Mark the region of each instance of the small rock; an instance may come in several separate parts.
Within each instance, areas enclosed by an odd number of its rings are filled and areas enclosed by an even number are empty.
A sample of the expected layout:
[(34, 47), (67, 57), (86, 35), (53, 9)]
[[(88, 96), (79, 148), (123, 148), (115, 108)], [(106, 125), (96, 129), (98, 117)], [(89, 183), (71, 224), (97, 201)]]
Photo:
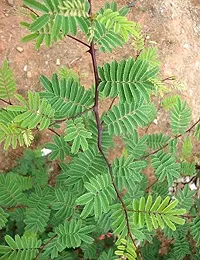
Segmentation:
[(10, 6), (14, 6), (14, 0), (7, 0), (7, 2)]
[(44, 148), (40, 151), (42, 152), (42, 156), (46, 156), (50, 154), (52, 151), (52, 150), (45, 148)]
[(197, 190), (198, 189), (194, 183), (189, 183), (189, 188), (192, 190)]
[(57, 59), (56, 61), (56, 65), (59, 66), (60, 64), (60, 59)]
[(189, 50), (191, 47), (191, 45), (186, 43), (184, 44), (183, 45), (184, 49)]
[(146, 39), (150, 39), (150, 36), (148, 35), (147, 34)]
[(16, 48), (18, 52), (22, 53), (24, 50), (22, 47), (18, 47)]
[(158, 120), (156, 119), (154, 119), (153, 122), (156, 126), (158, 124)]
[(47, 61), (45, 61), (45, 63), (47, 66), (49, 62)]
[(197, 61), (195, 64), (196, 69), (199, 70), (200, 70), (200, 61)]
[(5, 16), (8, 17), (9, 16), (8, 13), (5, 13)]
[(23, 72), (27, 72), (28, 68), (28, 65), (25, 65), (23, 70), (25, 71)]
[(27, 73), (27, 78), (31, 78), (32, 76), (32, 74), (29, 70)]

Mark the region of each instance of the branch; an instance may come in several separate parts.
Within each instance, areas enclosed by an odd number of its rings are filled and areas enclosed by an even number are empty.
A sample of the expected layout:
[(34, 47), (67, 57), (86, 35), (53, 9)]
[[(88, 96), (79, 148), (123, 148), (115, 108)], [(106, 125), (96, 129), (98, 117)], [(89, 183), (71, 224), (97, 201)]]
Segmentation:
[(38, 253), (35, 258), (35, 260), (37, 260), (40, 255), (46, 246), (58, 235), (56, 234), (48, 240), (40, 249)]
[(92, 110), (93, 110), (94, 106), (93, 106), (89, 108), (71, 117), (58, 120), (56, 120), (52, 123), (49, 125), (51, 126), (55, 124), (56, 123), (61, 123), (67, 120), (75, 119), (76, 118)]
[[(90, 45), (90, 49), (88, 52), (90, 53), (92, 60), (93, 70), (95, 82), (95, 90), (94, 107), (93, 109), (95, 116), (96, 123), (98, 134), (97, 142), (98, 148), (108, 168), (112, 183), (113, 186), (115, 190), (117, 197), (120, 202), (125, 215), (127, 230), (127, 234), (130, 238), (135, 247), (136, 247), (135, 241), (133, 236), (131, 232), (130, 224), (128, 216), (128, 210), (127, 210), (125, 205), (114, 181), (114, 176), (113, 174), (111, 165), (103, 150), (102, 145), (102, 134), (103, 130), (102, 125), (100, 120), (99, 109), (99, 93), (98, 88), (100, 80), (99, 78), (97, 65), (96, 52), (93, 39)], [(92, 9), (91, 0), (89, 0), (90, 6), (89, 15), (92, 16)], [(138, 253), (140, 259), (142, 259), (140, 253)]]
[(13, 105), (12, 104), (10, 100), (8, 101), (5, 100), (0, 98), (1, 101), (9, 105)]
[(68, 35), (66, 36), (76, 41), (89, 48), (90, 48), (90, 45), (89, 45), (81, 40), (74, 37), (70, 35)]
[(22, 6), (22, 7), (28, 10), (34, 14), (38, 17), (39, 17), (39, 14), (38, 14), (33, 10), (27, 6), (25, 5)]
[(176, 136), (168, 142), (163, 146), (160, 148), (140, 158), (137, 160), (145, 159), (152, 155), (153, 155), (167, 147), (171, 141), (173, 141), (181, 137), (187, 133), (189, 133), (199, 122), (200, 124), (200, 117), (193, 125), (182, 134), (180, 134)]
[(48, 128), (48, 130), (60, 137), (60, 134), (53, 129), (52, 128)]

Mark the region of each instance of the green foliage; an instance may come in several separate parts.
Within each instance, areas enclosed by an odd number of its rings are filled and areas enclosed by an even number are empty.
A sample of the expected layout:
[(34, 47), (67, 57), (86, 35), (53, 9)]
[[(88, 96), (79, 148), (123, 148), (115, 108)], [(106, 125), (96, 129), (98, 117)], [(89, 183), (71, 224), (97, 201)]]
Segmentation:
[(64, 224), (60, 224), (55, 230), (56, 233), (58, 237), (58, 243), (59, 243), (65, 248), (73, 248), (78, 247), (81, 245), (81, 241), (83, 241), (88, 244), (90, 244), (93, 242), (93, 238), (88, 234), (91, 234), (94, 230), (95, 226), (93, 225), (88, 226), (84, 226), (82, 221), (81, 220), (75, 221), (77, 220), (73, 220), (69, 222), (65, 222)]
[(84, 152), (85, 151), (88, 149), (88, 144), (87, 140), (89, 137), (90, 139), (92, 134), (88, 131), (85, 128), (82, 119), (78, 118), (74, 120), (69, 120), (67, 123), (67, 127), (65, 133), (66, 134), (64, 138), (65, 141), (70, 142), (68, 141), (73, 141), (72, 143), (71, 152), (74, 154), (78, 152), (81, 146), (81, 148)]
[(162, 107), (166, 110), (172, 110), (177, 103), (179, 98), (177, 95), (172, 95), (174, 96), (167, 96), (167, 97), (163, 99), (162, 103)]
[(145, 152), (147, 148), (147, 146), (146, 142), (148, 137), (147, 135), (142, 137), (143, 138), (139, 138), (138, 134), (136, 130), (133, 130), (131, 134), (125, 136), (124, 138), (125, 146), (126, 144), (127, 153), (135, 157), (133, 158), (138, 158), (142, 157), (142, 156)]
[(183, 207), (188, 211), (190, 210), (194, 202), (193, 196), (195, 195), (196, 191), (192, 191), (190, 190), (188, 185), (185, 185), (184, 189), (183, 190), (179, 190), (176, 196), (176, 198), (179, 202), (179, 206), (180, 208)]
[(186, 102), (184, 102), (179, 99), (178, 99), (176, 104), (174, 106), (172, 111), (171, 112), (171, 126), (172, 130), (175, 135), (179, 134), (183, 134), (186, 130), (191, 119), (191, 111), (189, 107), (188, 109)]
[(200, 124), (198, 124), (195, 130), (195, 135), (199, 142), (200, 140)]
[(105, 26), (97, 21), (95, 21), (94, 24), (95, 29), (94, 32), (94, 36), (93, 38), (95, 43), (99, 46), (99, 50), (103, 52), (112, 52), (112, 49), (118, 47), (122, 47), (125, 43), (124, 39), (119, 35), (115, 33), (115, 32), (111, 30), (107, 30)]
[(119, 94), (120, 102), (125, 102), (132, 103), (132, 99), (139, 94), (146, 100), (149, 100), (150, 94), (151, 89), (152, 90), (153, 85), (150, 80), (157, 75), (158, 69), (159, 68), (155, 67), (151, 68), (148, 62), (144, 60), (139, 59), (135, 60), (131, 58), (127, 60), (123, 60), (119, 62), (113, 61), (111, 64), (107, 63), (101, 68), (99, 68), (99, 74), (101, 81), (99, 86), (99, 90), (103, 92), (105, 96), (115, 97)]
[(190, 176), (194, 175), (196, 170), (195, 163), (190, 163), (186, 161), (182, 161), (184, 162), (181, 162), (181, 175), (186, 176)]
[(144, 98), (138, 99), (140, 98), (134, 98), (134, 102), (130, 104), (126, 102), (127, 103), (122, 103), (118, 105), (120, 106), (115, 106), (109, 111), (107, 113), (103, 118), (105, 122), (108, 127), (109, 134), (115, 135), (130, 134), (136, 129), (140, 126), (140, 127), (144, 127), (144, 126), (149, 124), (151, 119), (147, 116), (152, 113), (154, 107), (151, 103), (147, 103), (142, 99)]
[(55, 73), (52, 77), (52, 81), (51, 81), (47, 78), (45, 76), (41, 76), (41, 82), (46, 91), (41, 93), (42, 97), (48, 100), (48, 101), (51, 105), (54, 110), (55, 108), (55, 117), (56, 119), (65, 118), (69, 118), (84, 111), (89, 108), (92, 104), (93, 99), (92, 98), (91, 93), (90, 91), (86, 91), (83, 86), (82, 86), (72, 77), (71, 77), (67, 79), (62, 79), (59, 81), (57, 76)]
[(191, 234), (193, 238), (196, 242), (197, 246), (199, 246), (200, 244), (200, 232), (199, 234), (200, 226), (200, 217), (196, 217), (190, 224)]
[(22, 96), (18, 95), (16, 95), (16, 97), (20, 102), (23, 106), (15, 106), (13, 105), (8, 107), (9, 112), (10, 111), (14, 111), (19, 112), (21, 113), (15, 117), (14, 120), (15, 123), (19, 123), (21, 128), (25, 128), (32, 129), (37, 127), (41, 131), (49, 127), (50, 123), (54, 116), (54, 109), (52, 109), (51, 105), (45, 100), (47, 99), (40, 99), (39, 93), (33, 93), (29, 91), (28, 94), (28, 101), (25, 100)]
[(0, 70), (0, 98), (2, 98), (10, 100), (11, 96), (12, 98), (16, 90), (16, 85), (12, 70), (8, 67), (8, 62), (9, 61), (5, 60)]
[(1, 208), (0, 209), (0, 229), (2, 229), (6, 224), (8, 220), (9, 219), (7, 219), (9, 215)]
[(114, 174), (120, 179), (119, 182), (119, 183), (124, 181), (121, 180), (124, 178), (128, 180), (129, 178), (134, 180), (135, 182), (139, 182), (142, 180), (141, 169), (145, 168), (146, 166), (146, 162), (144, 161), (140, 161), (134, 162), (133, 159), (135, 157), (131, 156), (130, 156), (126, 158), (123, 156), (118, 159), (115, 159), (113, 167)]
[[(87, 1), (58, 1), (56, 0), (46, 1), (43, 3), (33, 0), (23, 0), (24, 5), (34, 11), (30, 15), (32, 22), (30, 23), (22, 23), (31, 33), (23, 38), (22, 41), (25, 42), (32, 40), (36, 40), (36, 47), (38, 50), (43, 42), (48, 46), (57, 41), (61, 39), (68, 34), (76, 35), (78, 26), (86, 34), (89, 26), (87, 18), (88, 17), (87, 13), (89, 7)], [(37, 11), (42, 12), (42, 16), (36, 15)]]
[(63, 137), (60, 137), (55, 135), (53, 139), (54, 139), (54, 143), (50, 143), (46, 144), (46, 148), (52, 150), (51, 154), (49, 155), (49, 159), (52, 160), (53, 160), (57, 157), (58, 157), (63, 161), (66, 155), (67, 156), (69, 154), (70, 148), (67, 144)]
[(185, 160), (189, 159), (192, 154), (193, 146), (191, 138), (189, 137), (190, 138), (185, 138), (183, 142), (181, 154), (181, 159)]
[(136, 251), (136, 247), (132, 244), (130, 243), (126, 243), (128, 242), (124, 239), (121, 239), (121, 244), (117, 246), (117, 250), (115, 252), (116, 255), (120, 257), (120, 258), (117, 259), (120, 260), (122, 256), (123, 257), (124, 257), (129, 260), (135, 260), (137, 257)]
[(0, 123), (0, 142), (5, 142), (4, 147), (6, 151), (11, 145), (13, 149), (17, 149), (16, 148), (18, 144), (21, 146), (25, 145), (28, 147), (31, 143), (34, 138), (31, 130), (30, 129), (26, 129), (21, 126), (21, 122), (16, 123), (12, 121), (20, 114), (17, 112), (13, 112), (5, 110), (1, 110), (3, 111), (0, 111), (1, 118)]
[(21, 260), (32, 259), (36, 256), (39, 251), (41, 244), (41, 240), (37, 240), (36, 236), (24, 236), (20, 238), (19, 234), (15, 236), (15, 239), (8, 235), (6, 235), (5, 240), (8, 245), (9, 246), (5, 246), (1, 245), (0, 248), (0, 255), (2, 255), (0, 258), (1, 259), (6, 259), (10, 260), (12, 259)]
[(62, 68), (58, 68), (57, 72), (59, 77), (62, 79), (66, 79), (67, 80), (71, 78), (72, 79), (75, 81), (77, 81), (79, 84), (79, 78), (77, 74), (71, 69), (70, 69), (65, 66), (60, 67)]
[(133, 204), (133, 222), (137, 225), (141, 226), (142, 227), (146, 224), (149, 231), (156, 229), (159, 227), (163, 230), (166, 224), (170, 229), (175, 230), (176, 230), (176, 225), (175, 227), (174, 223), (177, 224), (182, 225), (186, 222), (181, 218), (179, 216), (184, 214), (187, 211), (184, 209), (178, 209), (174, 208), (178, 205), (178, 200), (173, 200), (175, 201), (170, 202), (170, 198), (168, 195), (163, 201), (159, 195), (154, 202), (152, 199), (152, 197), (150, 194), (146, 200), (145, 201), (145, 197), (142, 197), (139, 201), (134, 199)]
[(87, 191), (86, 193), (78, 198), (76, 202), (79, 205), (85, 205), (81, 214), (81, 217), (84, 218), (91, 214), (95, 216), (95, 218), (96, 218), (109, 211), (111, 205), (116, 196), (114, 188), (112, 186), (111, 180), (108, 174), (103, 174), (105, 175), (99, 175), (95, 178), (91, 178), (89, 182), (85, 182), (85, 184), (84, 185)]
[(145, 245), (142, 249), (142, 256), (144, 260), (150, 260), (157, 259), (159, 257), (160, 241), (158, 239), (154, 239), (153, 242), (154, 243), (149, 243)]
[(170, 136), (164, 135), (161, 133), (159, 134), (154, 134), (148, 135), (147, 144), (150, 148), (155, 149), (161, 148), (162, 147), (166, 145), (170, 139)]
[(136, 29), (135, 30), (136, 24), (135, 22), (129, 21), (128, 20), (125, 16), (120, 15), (120, 13), (116, 11), (114, 13), (112, 9), (106, 9), (103, 13), (99, 14), (96, 19), (101, 23), (104, 24), (106, 29), (108, 30), (112, 30), (117, 34), (121, 35), (125, 40), (127, 42), (129, 38), (129, 34), (130, 35), (137, 37), (138, 37), (138, 33)]
[(18, 184), (20, 183), (17, 181), (18, 175), (6, 174), (1, 174), (0, 177), (0, 205), (6, 207), (11, 207), (20, 204), (24, 205), (26, 202), (26, 198), (23, 192), (24, 187)]
[[(83, 50), (91, 56), (94, 81), (87, 90), (81, 84), (81, 79), (73, 70), (63, 66), (50, 79), (41, 74), (40, 80), (43, 90), (39, 92), (28, 91), (26, 99), (17, 93), (12, 71), (8, 66), (8, 62), (4, 61), (0, 69), (0, 100), (3, 105), (0, 111), (0, 143), (4, 143), (4, 148), (8, 157), (17, 146), (30, 146), (38, 131), (52, 132), (47, 144), (41, 142), (37, 151), (26, 150), (22, 158), (18, 159), (14, 167), (0, 173), (0, 260), (67, 260), (90, 259), (94, 260), (135, 259), (153, 260), (158, 259), (176, 260), (185, 259), (199, 259), (199, 253), (197, 248), (200, 244), (200, 229), (198, 189), (199, 174), (198, 155), (194, 152), (200, 137), (199, 120), (189, 126), (192, 116), (190, 107), (175, 93), (171, 93), (161, 75), (157, 48), (147, 47), (140, 25), (126, 17), (129, 10), (127, 6), (119, 9), (116, 2), (108, 2), (94, 14), (93, 1), (83, 0), (23, 0), (29, 19), (21, 24), (30, 32), (21, 41), (34, 40), (37, 50), (43, 44), (49, 46), (66, 37), (83, 45)], [(129, 39), (132, 43), (134, 57), (118, 60), (111, 60), (98, 66), (96, 52), (112, 52), (115, 48), (124, 46)], [(158, 113), (160, 119), (169, 110), (171, 123), (166, 134), (152, 124)], [(180, 90), (180, 83), (171, 76), (173, 91)], [(168, 240), (164, 245), (159, 242), (160, 234)], [(163, 247), (166, 247), (166, 255), (161, 255)], [(45, 151), (44, 147), (50, 150), (47, 158)], [(152, 101), (152, 96), (156, 96), (156, 105)]]
[(180, 174), (180, 164), (176, 163), (176, 161), (174, 157), (170, 154), (168, 154), (162, 151), (160, 151), (155, 154), (155, 155), (152, 156), (152, 166), (155, 170), (155, 174), (160, 182), (163, 182), (166, 178), (170, 187), (175, 179), (179, 178)]
[(186, 237), (180, 237), (176, 239), (176, 241), (173, 246), (172, 253), (175, 257), (176, 255), (176, 259), (184, 259), (184, 257), (189, 254), (190, 254), (189, 242), (184, 238)]

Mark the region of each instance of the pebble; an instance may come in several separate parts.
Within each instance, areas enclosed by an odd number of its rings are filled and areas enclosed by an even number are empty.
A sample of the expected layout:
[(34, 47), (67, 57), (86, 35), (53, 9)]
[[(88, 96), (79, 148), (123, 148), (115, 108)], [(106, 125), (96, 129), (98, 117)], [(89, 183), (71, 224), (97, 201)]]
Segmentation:
[(158, 120), (156, 119), (154, 119), (153, 122), (156, 126), (158, 124)]
[(42, 152), (42, 156), (46, 156), (50, 154), (52, 151), (52, 150), (45, 148), (44, 148), (40, 151)]
[(14, 6), (14, 0), (7, 0), (7, 2), (10, 6)]
[(191, 45), (186, 43), (184, 44), (183, 45), (184, 49), (189, 50), (191, 47)]
[(56, 61), (56, 65), (59, 66), (60, 64), (60, 59), (57, 59)]
[(32, 76), (32, 74), (29, 70), (27, 73), (27, 78), (31, 78)]
[(28, 68), (28, 65), (25, 65), (23, 70), (25, 71), (23, 72), (27, 72)]
[(189, 183), (189, 188), (192, 190), (197, 190), (198, 189), (194, 183)]
[(21, 53), (25, 50), (23, 48), (18, 46), (17, 48), (16, 48), (19, 53)]

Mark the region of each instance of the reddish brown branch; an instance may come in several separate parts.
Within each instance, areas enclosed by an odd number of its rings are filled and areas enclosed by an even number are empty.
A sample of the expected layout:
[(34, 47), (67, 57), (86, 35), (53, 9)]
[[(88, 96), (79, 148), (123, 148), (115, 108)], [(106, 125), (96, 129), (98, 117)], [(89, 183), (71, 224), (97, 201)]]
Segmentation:
[(12, 104), (10, 100), (8, 101), (5, 100), (0, 98), (1, 101), (9, 105), (13, 105)]
[(70, 35), (68, 35), (66, 36), (76, 41), (89, 48), (90, 48), (90, 45), (89, 45), (81, 40), (74, 37)]
[(93, 110), (94, 106), (93, 106), (89, 108), (71, 117), (66, 118), (58, 120), (56, 120), (52, 123), (49, 125), (51, 126), (57, 123), (61, 123), (66, 121), (67, 120), (75, 119), (75, 118), (79, 117), (84, 114), (92, 110)]
[(35, 258), (35, 260), (37, 260), (40, 255), (46, 246), (58, 235), (56, 234), (48, 240), (40, 249), (38, 253)]
[[(96, 55), (96, 51), (94, 45), (94, 41), (91, 42), (91, 43), (89, 52), (91, 56), (92, 60), (93, 70), (95, 82), (95, 94), (94, 107), (93, 109), (95, 116), (96, 123), (98, 134), (97, 142), (98, 148), (108, 168), (112, 183), (112, 184), (114, 188), (118, 199), (122, 207), (125, 216), (127, 229), (127, 234), (130, 238), (135, 247), (137, 247), (136, 246), (133, 235), (132, 234), (129, 220), (128, 216), (128, 212), (124, 203), (123, 199), (122, 199), (120, 194), (114, 181), (114, 176), (113, 174), (111, 165), (103, 150), (102, 145), (102, 134), (103, 130), (102, 125), (100, 120), (99, 109), (99, 93), (98, 89), (99, 83), (100, 82), (98, 72)], [(90, 8), (89, 15), (92, 16), (92, 11), (91, 0), (89, 0), (90, 6)], [(140, 253), (138, 253), (140, 259), (142, 259)]]
[(168, 142), (163, 146), (160, 148), (140, 158), (137, 160), (145, 159), (152, 155), (153, 155), (167, 147), (171, 141), (173, 141), (181, 137), (187, 133), (189, 133), (199, 122), (200, 124), (200, 117), (193, 125), (182, 134), (180, 134), (176, 136)]
[(53, 129), (52, 128), (48, 128), (48, 130), (60, 137), (60, 134)]

